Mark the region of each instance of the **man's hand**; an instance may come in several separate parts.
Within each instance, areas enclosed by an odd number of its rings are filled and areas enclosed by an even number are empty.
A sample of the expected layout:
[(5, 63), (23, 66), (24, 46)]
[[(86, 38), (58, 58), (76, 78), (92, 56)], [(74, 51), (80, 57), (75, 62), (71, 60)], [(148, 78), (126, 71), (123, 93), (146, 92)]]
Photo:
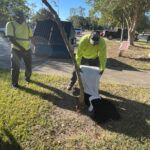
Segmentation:
[(22, 47), (20, 50), (24, 55), (27, 55), (27, 51)]
[(103, 69), (101, 72), (100, 70), (100, 75), (102, 75), (104, 71)]
[(79, 68), (79, 72), (82, 72), (81, 68)]
[(30, 37), (31, 43), (34, 45), (33, 54), (36, 54), (37, 50), (36, 42), (34, 38), (35, 37)]
[(33, 54), (35, 55), (37, 51), (37, 47), (35, 45), (34, 47)]

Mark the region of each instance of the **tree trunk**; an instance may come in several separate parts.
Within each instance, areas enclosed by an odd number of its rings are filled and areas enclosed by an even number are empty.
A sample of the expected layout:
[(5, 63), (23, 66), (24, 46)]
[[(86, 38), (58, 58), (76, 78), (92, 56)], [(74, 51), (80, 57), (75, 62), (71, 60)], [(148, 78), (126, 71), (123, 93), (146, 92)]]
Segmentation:
[(134, 33), (136, 32), (128, 28), (128, 37), (129, 45), (131, 46), (132, 45), (133, 47), (134, 43)]
[(135, 4), (134, 12), (132, 9), (127, 11), (128, 10), (124, 10), (124, 14), (126, 15), (124, 15), (128, 28), (128, 37), (129, 45), (134, 45), (134, 39), (136, 27), (138, 23), (138, 22), (142, 16), (144, 14), (142, 13), (141, 15), (141, 5), (143, 8), (142, 3), (142, 1), (138, 0), (140, 1), (136, 1)]
[(74, 63), (77, 74), (78, 79), (80, 88), (80, 99), (79, 103), (80, 101), (80, 106), (83, 106), (84, 102), (84, 90), (81, 78), (80, 77), (79, 68), (76, 61), (71, 47), (67, 38), (67, 35), (63, 27), (62, 26), (62, 25), (58, 16), (56, 12), (55, 11), (47, 1), (48, 0), (42, 0), (43, 3), (49, 8), (50, 12), (51, 13), (53, 18), (57, 24), (62, 36), (67, 48), (67, 50), (68, 50), (73, 62)]
[(121, 35), (120, 42), (124, 41), (123, 40), (124, 34), (124, 23), (122, 23), (121, 28)]

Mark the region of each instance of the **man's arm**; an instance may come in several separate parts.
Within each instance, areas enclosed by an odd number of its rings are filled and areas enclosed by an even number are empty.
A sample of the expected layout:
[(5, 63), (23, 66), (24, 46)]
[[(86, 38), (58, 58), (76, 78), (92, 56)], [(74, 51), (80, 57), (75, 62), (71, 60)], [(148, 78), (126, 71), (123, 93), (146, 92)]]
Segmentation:
[(88, 37), (87, 36), (83, 36), (80, 41), (78, 47), (76, 55), (76, 59), (78, 66), (80, 66), (83, 55), (83, 51), (87, 45), (88, 39)]
[(37, 50), (37, 47), (34, 37), (30, 37), (31, 42), (34, 46), (33, 54), (34, 53), (35, 54)]
[(16, 40), (13, 36), (8, 36), (10, 42), (19, 48), (22, 52), (26, 52), (26, 51)]
[(31, 27), (29, 27), (29, 38), (31, 41), (31, 42), (34, 46), (33, 54), (34, 53), (35, 54), (37, 50), (37, 47), (35, 39), (34, 39)]

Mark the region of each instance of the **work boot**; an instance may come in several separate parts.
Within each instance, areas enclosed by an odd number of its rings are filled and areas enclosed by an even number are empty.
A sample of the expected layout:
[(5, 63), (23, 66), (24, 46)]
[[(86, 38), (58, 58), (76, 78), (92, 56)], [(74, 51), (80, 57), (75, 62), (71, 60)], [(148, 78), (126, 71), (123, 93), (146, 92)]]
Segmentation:
[(29, 84), (30, 83), (30, 79), (26, 79), (26, 83)]
[(72, 90), (73, 85), (71, 84), (69, 84), (67, 88), (68, 91)]
[(12, 84), (12, 89), (14, 89), (14, 90), (18, 88), (19, 87), (17, 82), (16, 84)]

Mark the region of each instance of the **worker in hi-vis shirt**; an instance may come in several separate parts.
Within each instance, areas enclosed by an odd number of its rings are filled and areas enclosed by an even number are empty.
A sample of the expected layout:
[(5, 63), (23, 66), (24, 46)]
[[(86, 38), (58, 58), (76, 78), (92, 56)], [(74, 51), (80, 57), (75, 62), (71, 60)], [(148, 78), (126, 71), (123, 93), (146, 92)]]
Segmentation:
[[(76, 60), (79, 67), (80, 67), (80, 64), (83, 65), (95, 66), (100, 67), (100, 74), (102, 75), (106, 66), (107, 55), (106, 54), (106, 45), (105, 41), (100, 35), (99, 31), (92, 31), (91, 34), (88, 34), (82, 37), (79, 43), (78, 48), (76, 55)], [(75, 68), (72, 73), (72, 76), (69, 84), (67, 88), (67, 90), (71, 90), (77, 79)], [(82, 70), (80, 69), (79, 69), (80, 71)]]
[(33, 36), (31, 28), (25, 21), (25, 16), (23, 12), (24, 11), (18, 10), (13, 13), (13, 17), (14, 21), (11, 21), (6, 24), (6, 35), (9, 39), (11, 43), (11, 70), (12, 84), (12, 88), (14, 89), (18, 88), (18, 81), (19, 77), (20, 67), (21, 58), (23, 59), (25, 66), (25, 79), (27, 83), (28, 84), (29, 84), (32, 71), (32, 52), (30, 46), (30, 39), (34, 47), (34, 52), (36, 52), (36, 44), (33, 38)]

